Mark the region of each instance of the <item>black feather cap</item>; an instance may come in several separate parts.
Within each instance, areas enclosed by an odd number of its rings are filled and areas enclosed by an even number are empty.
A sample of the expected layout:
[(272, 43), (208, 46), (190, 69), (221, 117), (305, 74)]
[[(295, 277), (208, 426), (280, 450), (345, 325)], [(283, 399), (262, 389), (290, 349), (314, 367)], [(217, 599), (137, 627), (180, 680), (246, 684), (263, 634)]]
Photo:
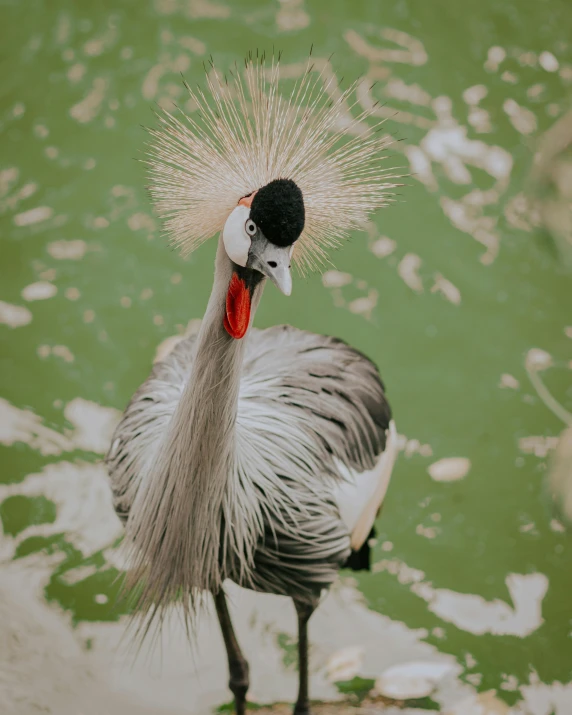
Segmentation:
[(298, 239), (304, 228), (305, 222), (305, 210), (302, 192), (295, 182), (289, 179), (276, 179), (259, 189), (255, 195), (251, 205), (250, 217), (260, 229), (266, 238), (275, 245), (282, 247), (290, 246)]

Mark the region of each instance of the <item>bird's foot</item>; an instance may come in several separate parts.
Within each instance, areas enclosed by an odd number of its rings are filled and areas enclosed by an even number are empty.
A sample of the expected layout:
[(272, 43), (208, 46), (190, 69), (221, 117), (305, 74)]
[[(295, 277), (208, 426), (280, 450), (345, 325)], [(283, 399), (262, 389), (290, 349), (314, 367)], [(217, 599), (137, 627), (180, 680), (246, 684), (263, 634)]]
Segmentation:
[(235, 697), (235, 703), (234, 701), (235, 711), (235, 715), (245, 715), (246, 711), (246, 693), (248, 689), (248, 684), (244, 685), (239, 685), (231, 680), (231, 689)]
[(293, 715), (311, 715), (311, 711), (309, 702), (298, 702), (296, 703), (293, 711)]

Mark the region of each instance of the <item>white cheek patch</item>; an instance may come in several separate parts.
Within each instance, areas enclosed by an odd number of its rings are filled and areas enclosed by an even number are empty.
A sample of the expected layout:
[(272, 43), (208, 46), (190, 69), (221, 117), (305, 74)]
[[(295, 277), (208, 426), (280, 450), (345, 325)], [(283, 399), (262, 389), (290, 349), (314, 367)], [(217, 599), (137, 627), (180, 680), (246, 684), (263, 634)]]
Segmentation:
[(245, 229), (245, 224), (249, 217), (250, 213), (250, 208), (243, 205), (238, 205), (229, 216), (223, 228), (223, 241), (227, 254), (231, 260), (238, 265), (245, 267), (246, 265), (251, 244), (251, 240)]

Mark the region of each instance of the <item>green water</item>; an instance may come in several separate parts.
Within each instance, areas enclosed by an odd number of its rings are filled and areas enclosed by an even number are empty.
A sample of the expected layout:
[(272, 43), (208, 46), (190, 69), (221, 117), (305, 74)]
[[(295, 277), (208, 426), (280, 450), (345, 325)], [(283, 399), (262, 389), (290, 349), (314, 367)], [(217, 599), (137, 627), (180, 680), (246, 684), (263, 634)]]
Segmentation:
[[(209, 0), (79, 3), (1, 2), (0, 135), (2, 270), (0, 301), (29, 308), (34, 319), (15, 328), (0, 324), (2, 395), (14, 406), (30, 409), (58, 432), (69, 427), (61, 407), (77, 397), (121, 410), (148, 372), (157, 345), (203, 314), (211, 284), (214, 244), (207, 244), (186, 262), (166, 246), (144, 190), (145, 175), (138, 161), (154, 103), (186, 102), (179, 72), (192, 83), (201, 81), (204, 61), (211, 52), (223, 70), (251, 48), (282, 48), (285, 65), (303, 62), (312, 43), (316, 58), (331, 59), (333, 72), (346, 83), (364, 74), (377, 83), (371, 93), (388, 114), (387, 131), (401, 139), (392, 162), (412, 173), (395, 206), (378, 213), (368, 233), (357, 234), (333, 259), (349, 283), (340, 289), (329, 288), (318, 275), (296, 280), (290, 300), (268, 289), (257, 315), (258, 327), (284, 322), (309, 330), (339, 335), (372, 357), (381, 368), (400, 433), (429, 447), (400, 458), (380, 521), (373, 562), (392, 559), (422, 572), (433, 588), (512, 602), (505, 581), (508, 574), (543, 574), (549, 582), (539, 621), (526, 636), (472, 632), (428, 610), (428, 602), (382, 565), (357, 580), (371, 607), (414, 628), (428, 629), (427, 641), (456, 656), (470, 674), (481, 674), (480, 689), (499, 688), (506, 673), (525, 683), (534, 670), (544, 682), (570, 681), (572, 664), (572, 544), (553, 520), (541, 487), (548, 459), (522, 450), (522, 438), (557, 436), (565, 425), (542, 403), (524, 368), (528, 350), (540, 347), (555, 363), (541, 377), (563, 408), (572, 410), (571, 356), (571, 278), (549, 234), (537, 225), (523, 198), (537, 141), (569, 107), (572, 90), (572, 5), (564, 1), (442, 1), (214, 3)], [(18, 545), (17, 558), (38, 550), (65, 554), (46, 588), (47, 598), (59, 601), (78, 620), (116, 619), (114, 569), (106, 569), (101, 550), (87, 557), (99, 570), (72, 585), (60, 576), (87, 559), (62, 533), (27, 538)], [(11, 536), (56, 518), (56, 507), (48, 498), (13, 494), (0, 504), (3, 529)], [(18, 441), (2, 449), (2, 482), (14, 484), (58, 459)], [(426, 471), (431, 463), (450, 456), (470, 459), (470, 472), (458, 481), (436, 482)], [(57, 295), (27, 303), (21, 290), (40, 280), (57, 286)], [(55, 259), (53, 244), (60, 241), (83, 241), (81, 260)], [(65, 458), (96, 462), (99, 456), (79, 448)], [(94, 603), (93, 593), (109, 595), (108, 604)], [(352, 302), (369, 296), (369, 305)], [(511, 702), (516, 694), (500, 691)]]

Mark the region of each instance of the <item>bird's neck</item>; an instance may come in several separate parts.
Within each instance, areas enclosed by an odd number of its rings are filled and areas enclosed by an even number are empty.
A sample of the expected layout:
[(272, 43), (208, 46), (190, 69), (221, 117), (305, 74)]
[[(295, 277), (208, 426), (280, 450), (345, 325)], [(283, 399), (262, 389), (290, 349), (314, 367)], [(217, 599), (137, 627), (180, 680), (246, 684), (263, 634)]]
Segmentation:
[[(229, 497), (237, 467), (235, 428), (241, 372), (246, 337), (240, 340), (230, 337), (224, 326), (227, 292), (234, 268), (219, 241), (213, 288), (199, 334), (194, 361), (186, 385), (152, 464), (147, 465), (148, 473), (141, 478), (145, 486), (137, 496), (141, 503), (133, 508), (134, 518), (128, 522), (128, 535), (135, 555), (134, 572), (144, 571), (146, 576), (139, 606), (145, 610), (164, 605), (178, 596), (187, 604), (192, 603), (195, 594), (206, 590), (216, 592), (226, 576), (220, 562), (226, 562), (226, 555), (235, 550), (233, 543), (241, 536), (236, 514)], [(252, 298), (251, 321), (261, 296), (262, 285), (258, 285)], [(242, 564), (250, 558), (243, 553), (247, 546), (241, 544), (238, 559)]]
[[(189, 378), (183, 393), (180, 406), (181, 416), (189, 429), (189, 441), (185, 445), (188, 450), (190, 441), (195, 445), (188, 453), (189, 462), (188, 467), (192, 471), (209, 463), (212, 474), (219, 473), (221, 459), (227, 466), (234, 457), (234, 429), (237, 411), (242, 365), (248, 332), (244, 338), (237, 340), (230, 336), (224, 326), (226, 299), (233, 268), (220, 241), (215, 263), (214, 284), (197, 340), (196, 353)], [(251, 310), (251, 323), (261, 297), (263, 285), (259, 284), (252, 297)]]

